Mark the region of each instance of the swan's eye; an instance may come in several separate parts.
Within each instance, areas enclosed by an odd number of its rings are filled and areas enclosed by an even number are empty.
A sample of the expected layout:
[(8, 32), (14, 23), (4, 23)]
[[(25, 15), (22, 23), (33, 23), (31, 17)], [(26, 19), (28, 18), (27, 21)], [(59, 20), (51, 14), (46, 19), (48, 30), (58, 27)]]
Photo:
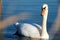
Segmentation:
[(46, 9), (46, 7), (42, 8), (45, 9)]
[(46, 7), (45, 7), (43, 8), (42, 9), (42, 15), (41, 13), (42, 17), (45, 13)]
[(44, 10), (47, 8), (45, 7), (43, 8), (41, 9)]

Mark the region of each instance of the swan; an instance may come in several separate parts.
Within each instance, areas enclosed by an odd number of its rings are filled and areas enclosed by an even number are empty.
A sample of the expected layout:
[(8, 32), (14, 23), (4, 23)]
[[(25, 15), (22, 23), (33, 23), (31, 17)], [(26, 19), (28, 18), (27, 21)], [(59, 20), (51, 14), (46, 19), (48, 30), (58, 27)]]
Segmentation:
[[(26, 36), (26, 37), (31, 37), (31, 38), (41, 38), (41, 39), (49, 39), (49, 36), (47, 30), (46, 24), (47, 24), (47, 16), (48, 16), (48, 5), (47, 4), (43, 4), (43, 7), (42, 7), (42, 14), (41, 15), (43, 16), (42, 28), (41, 26), (35, 23), (33, 23), (34, 25), (28, 23), (23, 23), (23, 24), (22, 23), (20, 28), (22, 35)], [(16, 25), (19, 25), (19, 23), (17, 22)], [(34, 26), (34, 25), (36, 25)]]
[(48, 11), (48, 5), (47, 4), (43, 4), (42, 13), (41, 15), (43, 16), (42, 28), (41, 39), (49, 39), (49, 35), (47, 31), (47, 23)]

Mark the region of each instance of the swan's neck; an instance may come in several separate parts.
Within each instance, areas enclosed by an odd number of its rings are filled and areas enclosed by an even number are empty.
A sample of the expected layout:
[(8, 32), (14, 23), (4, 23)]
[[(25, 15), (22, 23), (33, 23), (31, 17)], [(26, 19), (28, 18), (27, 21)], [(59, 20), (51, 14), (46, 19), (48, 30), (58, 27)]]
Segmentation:
[(47, 32), (47, 24), (46, 26), (47, 22), (47, 18), (48, 14), (47, 12), (43, 17), (42, 29), (42, 32)]
[(49, 39), (49, 36), (47, 30), (47, 24), (46, 26), (47, 22), (47, 18), (48, 14), (47, 16), (48, 13), (44, 15), (43, 18), (42, 29), (41, 38), (44, 39)]

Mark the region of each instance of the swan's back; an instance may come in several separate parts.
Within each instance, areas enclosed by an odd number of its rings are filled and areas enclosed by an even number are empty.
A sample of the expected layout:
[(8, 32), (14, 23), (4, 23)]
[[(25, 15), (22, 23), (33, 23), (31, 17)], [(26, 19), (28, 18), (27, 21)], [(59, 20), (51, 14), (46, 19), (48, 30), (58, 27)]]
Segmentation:
[(29, 37), (36, 38), (40, 38), (40, 33), (37, 27), (33, 26), (32, 24), (24, 23), (20, 26), (22, 26), (21, 29), (22, 35)]

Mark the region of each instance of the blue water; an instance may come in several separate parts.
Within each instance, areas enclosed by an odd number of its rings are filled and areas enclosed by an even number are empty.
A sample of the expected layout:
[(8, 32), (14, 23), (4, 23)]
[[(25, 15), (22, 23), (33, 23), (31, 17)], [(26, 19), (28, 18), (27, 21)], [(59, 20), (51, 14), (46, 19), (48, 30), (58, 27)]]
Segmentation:
[[(2, 0), (2, 5), (3, 3), (2, 7), (3, 5), (2, 11), (2, 15), (3, 19), (5, 19), (13, 15), (14, 15), (18, 14), (22, 12), (26, 12), (31, 13), (31, 17), (24, 20), (22, 22), (33, 23), (41, 24), (42, 20), (42, 17), (40, 16), (41, 12), (42, 4), (45, 3), (49, 5), (49, 9), (48, 20), (48, 26), (47, 24), (48, 28), (48, 32), (49, 31), (51, 26), (54, 22), (57, 16), (58, 4), (58, 0)], [(3, 33), (5, 37), (4, 36), (5, 40), (18, 40), (19, 38), (19, 36), (18, 35), (14, 35), (17, 31), (17, 30), (14, 25), (14, 24), (10, 25), (8, 27), (4, 29)], [(17, 22), (21, 22), (20, 20)]]
[(49, 5), (49, 11), (48, 22), (53, 22), (55, 19), (57, 15), (58, 2), (57, 0), (42, 0), (44, 1), (40, 0), (4, 0), (2, 1), (3, 5), (3, 14), (2, 12), (3, 16), (4, 19), (12, 15), (13, 15), (23, 12), (31, 12), (31, 14), (32, 14), (30, 19), (28, 20), (31, 20), (33, 22), (38, 22), (36, 23), (41, 22), (41, 15), (40, 17), (41, 12), (42, 4), (45, 3)]

